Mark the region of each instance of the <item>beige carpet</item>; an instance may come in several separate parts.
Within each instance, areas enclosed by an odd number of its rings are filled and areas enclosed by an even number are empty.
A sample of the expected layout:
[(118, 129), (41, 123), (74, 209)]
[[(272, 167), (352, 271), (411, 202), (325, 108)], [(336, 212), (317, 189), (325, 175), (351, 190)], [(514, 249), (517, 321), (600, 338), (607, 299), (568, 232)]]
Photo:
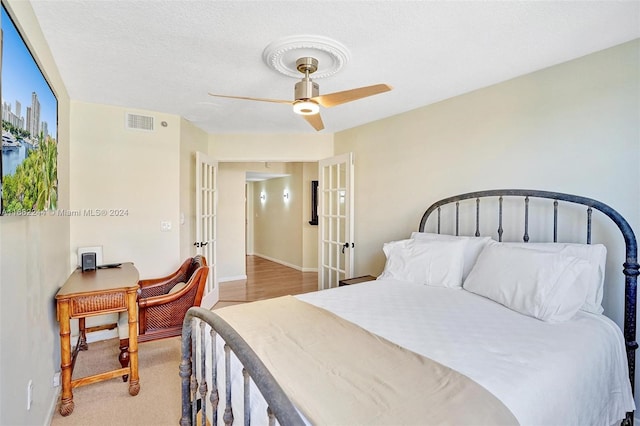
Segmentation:
[[(85, 426), (102, 425), (178, 425), (181, 413), (181, 384), (179, 375), (180, 351), (180, 337), (166, 339), (139, 344), (139, 361), (140, 393), (133, 398), (128, 392), (128, 383), (123, 383), (121, 377), (76, 388), (73, 391), (75, 407), (71, 415), (62, 418), (57, 409), (50, 424), (54, 426), (79, 425)], [(79, 353), (74, 371), (74, 378), (99, 373), (121, 367), (117, 360), (119, 351), (117, 338), (106, 341), (91, 343), (88, 351)]]

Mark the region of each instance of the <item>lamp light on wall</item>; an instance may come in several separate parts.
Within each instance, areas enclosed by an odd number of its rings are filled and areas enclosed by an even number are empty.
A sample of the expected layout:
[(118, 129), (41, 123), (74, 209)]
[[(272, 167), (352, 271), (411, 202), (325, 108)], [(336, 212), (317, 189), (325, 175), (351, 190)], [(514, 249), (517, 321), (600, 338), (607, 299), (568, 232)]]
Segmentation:
[(283, 197), (285, 201), (288, 201), (289, 199), (289, 194), (288, 190), (284, 190)]
[(265, 192), (261, 192), (260, 195), (260, 199), (263, 203), (266, 199), (266, 196)]

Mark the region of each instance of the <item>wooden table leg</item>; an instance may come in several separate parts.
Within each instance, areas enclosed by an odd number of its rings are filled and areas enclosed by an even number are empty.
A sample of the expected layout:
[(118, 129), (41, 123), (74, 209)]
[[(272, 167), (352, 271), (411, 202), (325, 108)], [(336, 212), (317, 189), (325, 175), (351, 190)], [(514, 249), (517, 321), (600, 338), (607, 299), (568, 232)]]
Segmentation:
[(78, 350), (80, 350), (84, 351), (88, 350), (88, 345), (86, 339), (85, 320), (84, 316), (83, 318), (79, 318), (78, 322), (79, 328), (79, 337)]
[(73, 395), (71, 383), (72, 375), (72, 365), (71, 348), (70, 333), (69, 300), (59, 300), (57, 304), (58, 315), (60, 331), (61, 365), (62, 397), (59, 411), (62, 416), (66, 416), (72, 413), (74, 409)]
[(137, 290), (128, 291), (127, 295), (129, 335), (129, 346), (128, 350), (129, 354), (129, 366), (130, 370), (129, 385), (129, 391), (130, 395), (134, 396), (138, 394), (140, 389), (138, 371), (138, 358), (137, 325), (138, 321), (137, 316)]

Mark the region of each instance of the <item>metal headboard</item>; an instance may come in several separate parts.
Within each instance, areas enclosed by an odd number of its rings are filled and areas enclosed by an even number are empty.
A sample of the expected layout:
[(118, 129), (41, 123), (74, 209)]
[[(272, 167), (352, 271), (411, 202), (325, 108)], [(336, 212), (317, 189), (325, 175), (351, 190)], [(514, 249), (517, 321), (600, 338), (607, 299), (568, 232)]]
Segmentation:
[[(637, 261), (637, 244), (635, 234), (626, 220), (616, 211), (604, 203), (586, 197), (554, 192), (535, 190), (511, 189), (480, 191), (467, 193), (446, 198), (436, 202), (427, 209), (420, 222), (419, 231), (424, 232), (428, 218), (433, 212), (437, 212), (437, 233), (440, 233), (441, 217), (441, 207), (445, 205), (455, 203), (455, 235), (459, 233), (459, 202), (464, 200), (475, 199), (475, 236), (480, 236), (480, 199), (491, 197), (498, 197), (498, 241), (502, 241), (503, 229), (503, 197), (524, 197), (524, 226), (523, 241), (529, 242), (529, 198), (540, 198), (553, 200), (553, 241), (557, 243), (558, 233), (558, 202), (560, 201), (587, 206), (587, 244), (591, 244), (592, 209), (596, 209), (607, 216), (616, 224), (623, 236), (626, 248), (626, 258), (623, 264), (623, 271), (625, 278), (625, 305), (624, 328), (629, 375), (632, 391), (634, 391), (635, 363), (635, 352), (638, 347), (636, 340), (636, 289), (640, 266)], [(628, 412), (626, 423), (633, 424), (633, 414)]]

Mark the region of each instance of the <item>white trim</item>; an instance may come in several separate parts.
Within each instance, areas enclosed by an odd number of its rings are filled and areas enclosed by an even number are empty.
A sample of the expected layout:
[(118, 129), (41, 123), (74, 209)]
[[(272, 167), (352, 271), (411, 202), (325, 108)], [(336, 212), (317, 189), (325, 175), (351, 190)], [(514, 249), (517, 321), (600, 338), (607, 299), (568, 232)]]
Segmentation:
[(247, 279), (247, 275), (239, 275), (237, 276), (222, 277), (218, 278), (218, 283), (232, 281), (245, 280)]
[(290, 264), (290, 263), (261, 254), (257, 253), (254, 253), (254, 256), (257, 256), (270, 261), (283, 265), (288, 267), (302, 272), (306, 272), (303, 268), (297, 265)]
[[(116, 326), (114, 329), (108, 330), (102, 330), (86, 333), (86, 343), (93, 343), (99, 341), (107, 340), (115, 338), (119, 338), (118, 329)], [(72, 342), (76, 342), (78, 337), (76, 334), (75, 336), (71, 336)]]
[(302, 268), (301, 271), (304, 272), (313, 272), (317, 273), (318, 272), (318, 268)]
[[(316, 157), (312, 158), (308, 157), (271, 157), (260, 156), (256, 157), (215, 157), (220, 162), (240, 163), (251, 162), (274, 162), (289, 162), (293, 163), (298, 162), (302, 162), (317, 163), (320, 159)], [(300, 134), (305, 136), (308, 134)]]

